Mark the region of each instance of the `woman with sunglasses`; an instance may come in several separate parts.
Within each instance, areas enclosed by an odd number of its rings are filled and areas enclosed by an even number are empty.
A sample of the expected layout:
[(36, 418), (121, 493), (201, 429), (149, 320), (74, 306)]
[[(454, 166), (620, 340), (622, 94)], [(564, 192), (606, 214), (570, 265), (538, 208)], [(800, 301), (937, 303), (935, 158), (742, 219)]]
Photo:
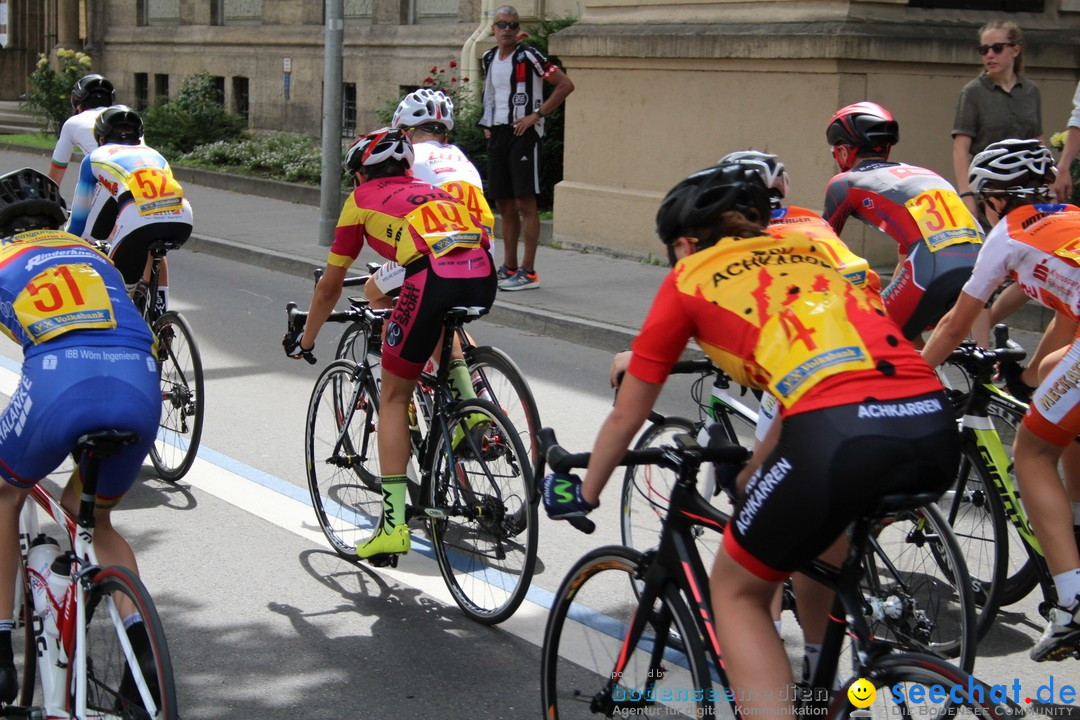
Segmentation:
[(959, 96), (952, 134), (953, 140), (953, 161), (957, 189), (969, 209), (975, 214), (975, 201), (971, 196), (967, 177), (969, 165), (973, 157), (995, 142), (1007, 139), (1042, 139), (1041, 98), (1038, 86), (1023, 75), (1023, 34), (1014, 21), (993, 21), (980, 28), (977, 50), (983, 63), (983, 72), (964, 87)]

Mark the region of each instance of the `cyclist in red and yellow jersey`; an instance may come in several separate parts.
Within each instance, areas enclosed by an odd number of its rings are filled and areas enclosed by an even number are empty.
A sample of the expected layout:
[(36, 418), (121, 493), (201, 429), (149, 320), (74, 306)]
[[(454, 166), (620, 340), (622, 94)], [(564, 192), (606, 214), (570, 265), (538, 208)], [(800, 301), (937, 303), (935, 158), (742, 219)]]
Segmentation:
[[(456, 306), (492, 306), (496, 291), (495, 271), (488, 248), (490, 243), (487, 231), (473, 219), (465, 205), (444, 191), (414, 178), (408, 171), (414, 158), (411, 142), (404, 130), (386, 128), (360, 137), (347, 152), (345, 167), (358, 183), (341, 212), (324, 274), (316, 287), (302, 335), (291, 331), (282, 341), (287, 355), (315, 362), (312, 353), (318, 333), (339, 299), (346, 273), (366, 242), (379, 254), (403, 267), (405, 276), (397, 302), (386, 326), (382, 351), (378, 443), (384, 502), (382, 519), (372, 538), (356, 548), (360, 558), (409, 552), (411, 541), (405, 520), (406, 472), (410, 449), (407, 407), (424, 364), (440, 342), (446, 310)], [(456, 393), (463, 398), (475, 397), (468, 368), (460, 356), (450, 364), (450, 381)]]
[[(669, 192), (657, 214), (657, 229), (674, 267), (662, 284), (632, 349), (633, 355), (614, 408), (601, 427), (584, 481), (569, 475), (549, 475), (544, 481), (545, 508), (554, 519), (586, 514), (598, 505), (600, 492), (655, 402), (671, 369), (691, 338), (727, 373), (742, 385), (770, 390), (782, 405), (776, 448), (739, 489), (743, 497), (727, 529), (711, 575), (718, 636), (733, 687), (750, 713), (795, 712), (783, 691), (793, 683), (785, 649), (774, 628), (769, 607), (779, 582), (841, 539), (845, 527), (884, 494), (944, 490), (955, 478), (960, 446), (952, 410), (935, 375), (885, 313), (878, 295), (853, 286), (835, 267), (813, 238), (795, 231), (766, 233), (770, 212), (769, 193), (756, 172), (729, 162), (692, 174)], [(806, 626), (816, 618), (823, 632), (826, 612), (799, 612)]]

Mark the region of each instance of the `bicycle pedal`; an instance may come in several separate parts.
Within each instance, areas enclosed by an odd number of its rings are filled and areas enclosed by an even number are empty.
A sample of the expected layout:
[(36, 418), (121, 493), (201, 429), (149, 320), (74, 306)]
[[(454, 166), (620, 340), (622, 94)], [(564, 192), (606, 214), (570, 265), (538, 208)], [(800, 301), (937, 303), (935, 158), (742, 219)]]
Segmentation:
[(396, 568), (401, 554), (388, 553), (388, 554), (375, 555), (367, 559), (370, 565), (374, 567), (383, 568), (385, 567)]

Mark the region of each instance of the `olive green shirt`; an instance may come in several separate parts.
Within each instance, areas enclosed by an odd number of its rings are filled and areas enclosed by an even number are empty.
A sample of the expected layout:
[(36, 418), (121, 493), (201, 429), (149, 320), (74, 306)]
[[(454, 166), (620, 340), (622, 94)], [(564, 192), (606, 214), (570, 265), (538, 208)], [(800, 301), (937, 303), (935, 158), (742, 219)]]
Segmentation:
[(1006, 139), (1031, 139), (1042, 135), (1041, 98), (1038, 86), (1032, 81), (1019, 75), (1011, 91), (1007, 92), (993, 82), (985, 72), (965, 85), (959, 96), (952, 135), (966, 135), (972, 137), (970, 152), (972, 156), (982, 151), (991, 143)]

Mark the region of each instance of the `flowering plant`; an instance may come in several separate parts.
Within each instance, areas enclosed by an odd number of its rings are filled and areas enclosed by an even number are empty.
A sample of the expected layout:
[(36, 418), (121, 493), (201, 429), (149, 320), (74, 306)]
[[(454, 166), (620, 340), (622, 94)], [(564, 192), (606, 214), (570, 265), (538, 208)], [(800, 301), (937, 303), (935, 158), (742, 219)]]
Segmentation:
[(450, 60), (446, 68), (436, 65), (431, 67), (429, 75), (423, 79), (422, 86), (442, 92), (452, 99), (457, 100), (460, 93), (468, 88), (465, 84), (469, 82), (469, 77), (459, 77), (457, 73), (458, 65), (456, 61)]
[(76, 81), (91, 71), (91, 58), (82, 52), (61, 48), (56, 51), (59, 70), (53, 68), (45, 54), (39, 54), (37, 63), (29, 78), (29, 91), (23, 96), (21, 106), (38, 116), (44, 131), (58, 135), (61, 127), (71, 113), (70, 94)]

